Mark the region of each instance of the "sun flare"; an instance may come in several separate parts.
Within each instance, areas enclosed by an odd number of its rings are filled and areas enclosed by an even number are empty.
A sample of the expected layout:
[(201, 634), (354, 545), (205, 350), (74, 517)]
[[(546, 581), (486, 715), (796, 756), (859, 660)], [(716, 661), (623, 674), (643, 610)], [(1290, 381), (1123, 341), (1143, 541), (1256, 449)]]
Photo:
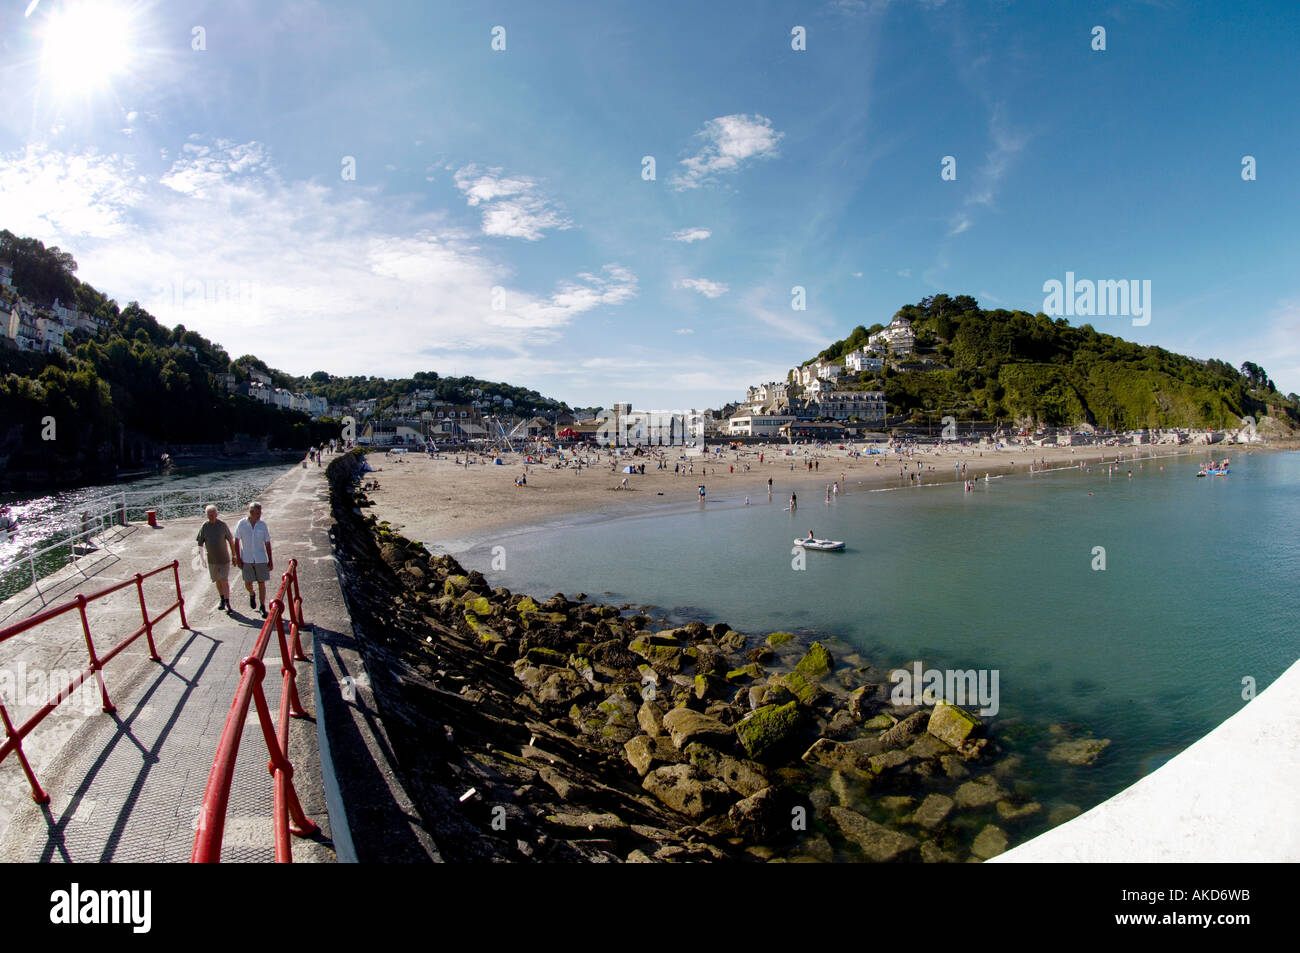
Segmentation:
[(50, 15), (43, 28), (42, 72), (60, 95), (79, 94), (86, 95), (109, 86), (115, 77), (129, 68), (134, 50), (130, 17), (126, 8), (120, 4), (98, 0), (97, 2), (65, 3)]

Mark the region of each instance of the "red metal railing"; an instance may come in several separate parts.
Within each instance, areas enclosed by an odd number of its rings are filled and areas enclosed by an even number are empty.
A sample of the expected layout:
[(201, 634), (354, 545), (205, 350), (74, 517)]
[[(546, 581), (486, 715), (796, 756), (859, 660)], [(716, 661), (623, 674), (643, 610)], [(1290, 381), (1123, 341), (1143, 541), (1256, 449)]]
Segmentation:
[[(240, 741), (250, 704), (254, 704), (270, 756), (269, 769), (274, 781), (274, 808), (275, 856), (277, 864), (293, 862), (289, 835), (307, 836), (319, 828), (304, 815), (292, 782), (293, 768), (288, 756), (289, 717), (305, 717), (296, 687), (294, 660), (305, 661), (298, 636), (303, 623), (296, 559), (291, 559), (252, 652), (240, 664), (241, 677), (213, 762), (200, 813), (192, 860), (196, 863), (219, 863), (229, 798)], [(280, 649), (282, 685), (278, 723), (273, 725), (262, 685), (266, 670), (263, 659), (274, 631)], [(284, 622), (286, 609), (290, 620), (287, 640)], [(291, 817), (296, 827), (289, 826)]]
[[(3, 721), (5, 739), (0, 746), (0, 762), (12, 752), (16, 753), (32, 789), (33, 799), (39, 804), (49, 803), (49, 796), (40, 786), (22, 748), (22, 740), (64, 700), (68, 698), (93, 674), (99, 683), (103, 712), (115, 711), (101, 673), (104, 666), (143, 634), (147, 639), (152, 661), (160, 661), (153, 639), (153, 627), (173, 610), (179, 610), (182, 627), (188, 630), (177, 560), (89, 595), (79, 594), (72, 600), (0, 630), (0, 643), (73, 610), (78, 611), (90, 662), (89, 667), (75, 676), (58, 696), (44, 704), (18, 728), (14, 727), (4, 704), (0, 701), (0, 717)], [(86, 612), (87, 605), (133, 585), (137, 588), (143, 624), (102, 657), (98, 656), (91, 634)], [(143, 581), (167, 570), (173, 571), (177, 600), (152, 619), (149, 615), (143, 590)]]

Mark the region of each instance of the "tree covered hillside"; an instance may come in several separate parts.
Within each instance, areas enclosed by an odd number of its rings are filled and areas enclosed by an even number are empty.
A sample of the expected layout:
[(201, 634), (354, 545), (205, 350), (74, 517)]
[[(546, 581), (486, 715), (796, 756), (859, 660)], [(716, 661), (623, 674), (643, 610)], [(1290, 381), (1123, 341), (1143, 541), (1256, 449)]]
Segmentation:
[[(1263, 369), (1248, 361), (1240, 370), (1220, 360), (1199, 361), (1153, 346), (1138, 345), (1096, 330), (1090, 323), (1074, 328), (1064, 319), (1021, 311), (983, 310), (973, 297), (939, 294), (902, 308), (896, 313), (910, 319), (917, 338), (917, 354), (907, 362), (889, 361), (882, 375), (861, 374), (847, 386), (884, 390), (891, 413), (906, 413), (918, 421), (952, 414), (967, 418), (1056, 425), (1088, 424), (1120, 430), (1167, 427), (1237, 427), (1242, 417), (1274, 417), (1283, 428), (1300, 425), (1300, 397), (1280, 394)], [(817, 356), (832, 361), (863, 345), (879, 326), (858, 328)]]

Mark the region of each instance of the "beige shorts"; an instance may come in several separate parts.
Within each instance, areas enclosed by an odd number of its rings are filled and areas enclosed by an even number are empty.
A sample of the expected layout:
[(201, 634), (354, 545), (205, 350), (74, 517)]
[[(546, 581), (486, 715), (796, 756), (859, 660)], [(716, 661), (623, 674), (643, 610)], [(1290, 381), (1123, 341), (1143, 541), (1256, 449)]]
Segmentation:
[(265, 582), (269, 580), (270, 576), (270, 571), (267, 563), (263, 562), (254, 563), (244, 562), (242, 566), (242, 580), (245, 582)]
[(217, 562), (209, 561), (208, 566), (209, 576), (212, 581), (224, 581), (228, 580), (230, 568), (230, 562)]

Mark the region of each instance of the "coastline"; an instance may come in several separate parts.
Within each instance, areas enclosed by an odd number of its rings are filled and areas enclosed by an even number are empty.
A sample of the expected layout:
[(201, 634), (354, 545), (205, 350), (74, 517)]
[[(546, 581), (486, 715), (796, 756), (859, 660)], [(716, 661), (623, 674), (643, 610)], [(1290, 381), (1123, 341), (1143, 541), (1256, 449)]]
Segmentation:
[[(653, 458), (620, 456), (619, 467), (630, 461), (648, 463), (645, 475), (611, 471), (609, 453), (599, 454), (601, 463), (581, 470), (523, 463), (523, 454), (504, 455), (504, 464), (474, 463), (467, 468), (452, 461), (457, 458), (432, 459), (409, 453), (399, 462), (373, 451), (367, 456), (381, 487), (367, 493), (377, 520), (388, 522), (392, 530), (441, 552), (459, 553), (500, 536), (602, 519), (617, 519), (698, 505), (698, 484), (706, 485), (706, 505), (743, 505), (747, 496), (753, 505), (787, 505), (792, 491), (804, 505), (824, 500), (827, 487), (844, 476), (843, 493), (915, 489), (960, 483), (952, 464), (967, 464), (966, 479), (1035, 476), (1101, 465), (1118, 457), (1123, 468), (1171, 458), (1243, 454), (1275, 449), (1262, 446), (1148, 445), (1139, 447), (1017, 448), (918, 448), (914, 456), (900, 458), (897, 453), (850, 458), (845, 451), (795, 447), (796, 456), (784, 456), (785, 447), (756, 448), (744, 455), (727, 449), (717, 464), (691, 456), (694, 472), (674, 473), (670, 457), (667, 470), (656, 470)], [(1030, 472), (1030, 460), (1046, 460), (1046, 471)], [(514, 487), (514, 479), (527, 472), (528, 486)], [(909, 480), (919, 464), (925, 467), (919, 482)], [(819, 468), (808, 472), (804, 459), (817, 461)], [(765, 481), (774, 481), (770, 503)], [(617, 489), (626, 475), (628, 490)]]
[[(352, 489), (359, 461), (352, 455), (332, 475), (340, 543), (356, 553), (347, 588), (359, 630), (381, 655), (373, 670), (387, 680), (385, 721), (414, 727), (407, 751), (418, 765), (413, 790), (429, 821), (474, 780), (447, 767), (446, 756), (506, 775), (519, 786), (491, 794), (538, 816), (559, 840), (545, 856), (518, 855), (502, 844), (500, 859), (580, 859), (758, 861), (982, 861), (1080, 813), (1077, 804), (1034, 797), (1019, 783), (1030, 748), (1003, 732), (1007, 725), (949, 706), (895, 704), (886, 671), (836, 639), (734, 631), (724, 622), (667, 627), (633, 610), (555, 596), (543, 602), (490, 585), (483, 576), (392, 531), (379, 520), (367, 496)], [(1043, 725), (1031, 747), (1048, 757), (1085, 767), (1110, 743), (1079, 726)], [(436, 767), (424, 764), (430, 740), (445, 733), (449, 747)], [(471, 848), (450, 828), (450, 853), (484, 850), (481, 836)], [(789, 828), (790, 810), (802, 807), (811, 826)], [(785, 735), (771, 750), (762, 744), (769, 731)], [(450, 770), (455, 781), (429, 780)]]

